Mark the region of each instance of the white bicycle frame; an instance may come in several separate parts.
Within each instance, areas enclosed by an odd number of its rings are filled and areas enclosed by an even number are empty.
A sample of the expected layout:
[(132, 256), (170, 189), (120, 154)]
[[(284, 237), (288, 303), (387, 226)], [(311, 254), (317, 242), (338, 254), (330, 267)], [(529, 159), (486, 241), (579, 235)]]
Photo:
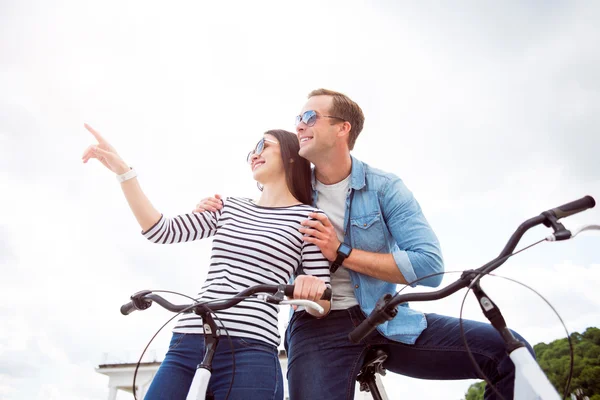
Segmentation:
[[(207, 390), (211, 375), (211, 370), (199, 365), (194, 375), (186, 400), (205, 400)], [(284, 300), (278, 303), (280, 304), (287, 305), (295, 305), (312, 308), (321, 314), (324, 314), (324, 309), (317, 303), (307, 300)], [(266, 296), (258, 294), (257, 298), (264, 300)]]
[[(549, 380), (539, 365), (526, 348), (522, 347), (512, 351), (509, 355), (515, 366), (515, 375), (514, 400), (521, 400), (538, 399), (545, 400), (560, 400), (561, 398), (559, 394)], [(600, 230), (600, 225), (585, 225), (571, 231), (571, 236), (569, 240), (574, 238), (580, 233), (587, 230)], [(553, 234), (545, 238), (546, 241), (555, 241), (557, 237)]]
[(531, 354), (525, 346), (512, 351), (509, 355), (515, 366), (514, 400), (531, 400), (535, 399), (548, 400), (561, 400), (560, 396)]
[[(515, 367), (514, 396), (514, 400), (561, 400), (561, 397), (532, 355), (526, 347), (521, 347), (512, 351), (509, 355)], [(580, 233), (587, 230), (600, 230), (600, 225), (585, 225), (571, 231), (571, 240)], [(387, 400), (387, 396), (384, 389), (378, 374), (375, 375), (378, 390), (382, 399)], [(545, 238), (546, 241), (556, 241), (556, 237), (552, 234)]]

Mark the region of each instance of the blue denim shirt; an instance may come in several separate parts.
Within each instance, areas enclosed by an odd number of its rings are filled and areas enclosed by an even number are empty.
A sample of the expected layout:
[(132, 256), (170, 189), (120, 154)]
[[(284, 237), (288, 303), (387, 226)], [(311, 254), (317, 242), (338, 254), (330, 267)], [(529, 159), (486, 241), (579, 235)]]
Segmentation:
[[(444, 270), (442, 255), (438, 239), (423, 214), (417, 201), (401, 180), (393, 174), (376, 169), (352, 157), (352, 164), (350, 186), (346, 200), (344, 227), (345, 242), (350, 244), (353, 248), (378, 253), (391, 253), (400, 271), (407, 282)], [(424, 314), (405, 305), (398, 308), (397, 317), (377, 327), (380, 333), (390, 339), (409, 344), (413, 344), (427, 325)], [(368, 315), (372, 312), (378, 300), (387, 293), (393, 294), (397, 291), (396, 284), (383, 281), (348, 269), (351, 280), (355, 288), (355, 296), (363, 312)], [(425, 279), (417, 284), (433, 287), (438, 286), (442, 280), (442, 274)], [(313, 187), (313, 204), (316, 204), (318, 194), (315, 190), (315, 177), (313, 169), (312, 183)]]

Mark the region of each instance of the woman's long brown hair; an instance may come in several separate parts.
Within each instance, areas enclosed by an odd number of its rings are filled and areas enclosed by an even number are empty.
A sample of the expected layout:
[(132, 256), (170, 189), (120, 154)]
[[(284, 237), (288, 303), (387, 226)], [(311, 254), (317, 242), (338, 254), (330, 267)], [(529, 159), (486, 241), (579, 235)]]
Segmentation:
[(285, 172), (287, 186), (294, 197), (302, 203), (312, 205), (312, 194), (311, 173), (310, 162), (298, 155), (299, 149), (299, 142), (296, 134), (283, 130), (270, 130), (264, 133), (274, 136), (280, 144), (280, 150)]

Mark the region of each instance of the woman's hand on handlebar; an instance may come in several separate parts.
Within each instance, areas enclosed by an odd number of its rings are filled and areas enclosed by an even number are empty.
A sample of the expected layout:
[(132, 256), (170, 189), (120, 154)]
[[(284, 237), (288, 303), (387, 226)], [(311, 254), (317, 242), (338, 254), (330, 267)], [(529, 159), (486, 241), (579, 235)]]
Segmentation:
[[(304, 299), (316, 302), (323, 307), (325, 311), (323, 315), (311, 309), (306, 309), (307, 312), (316, 317), (321, 317), (329, 312), (331, 303), (327, 300), (320, 300), (327, 287), (324, 281), (317, 277), (310, 275), (298, 275), (294, 281), (294, 290), (293, 299)], [(295, 310), (297, 306), (293, 306)]]
[(101, 162), (104, 166), (116, 174), (120, 175), (130, 170), (130, 167), (122, 159), (111, 145), (95, 130), (87, 124), (83, 126), (94, 136), (98, 143), (95, 145), (90, 145), (84, 152), (82, 158), (83, 162), (87, 163), (90, 159), (94, 158)]

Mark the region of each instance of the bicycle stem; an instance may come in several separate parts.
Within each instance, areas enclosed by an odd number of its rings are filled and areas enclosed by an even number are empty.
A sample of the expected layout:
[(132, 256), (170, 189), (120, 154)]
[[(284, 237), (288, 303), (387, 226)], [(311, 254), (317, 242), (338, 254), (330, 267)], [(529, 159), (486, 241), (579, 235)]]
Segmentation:
[(199, 314), (202, 317), (204, 334), (204, 339), (206, 348), (205, 355), (203, 359), (202, 363), (197, 365), (197, 369), (202, 368), (206, 369), (212, 372), (212, 362), (219, 340), (220, 335), (219, 330), (211, 314), (210, 310), (207, 310)]

